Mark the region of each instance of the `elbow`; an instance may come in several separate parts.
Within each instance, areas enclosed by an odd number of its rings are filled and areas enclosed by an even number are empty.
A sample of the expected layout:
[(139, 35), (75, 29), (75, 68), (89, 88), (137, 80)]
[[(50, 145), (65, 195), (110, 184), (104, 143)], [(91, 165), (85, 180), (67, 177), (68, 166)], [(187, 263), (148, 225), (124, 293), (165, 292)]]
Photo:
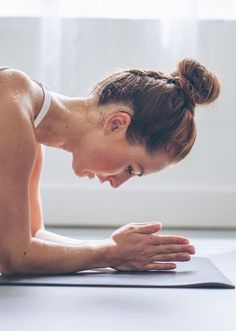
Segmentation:
[(12, 267), (10, 266), (11, 264), (6, 262), (4, 259), (4, 262), (1, 258), (0, 265), (0, 274), (3, 276), (10, 275), (14, 274)]
[(10, 260), (8, 255), (7, 254), (3, 254), (3, 249), (0, 249), (0, 251), (2, 254), (0, 256), (0, 274), (3, 275), (3, 276), (12, 274), (10, 266)]
[(24, 250), (20, 255), (19, 252), (14, 252), (11, 254), (7, 254), (3, 257), (5, 258), (0, 259), (0, 271), (1, 275), (5, 276), (6, 275), (22, 274), (26, 272), (26, 267), (25, 269), (26, 263), (26, 258), (27, 250)]
[(12, 275), (18, 273), (16, 270), (18, 269), (16, 267), (9, 263), (0, 263), (0, 274), (3, 276)]
[(7, 275), (9, 275), (9, 270), (7, 266), (5, 264), (1, 263), (0, 264), (0, 274), (4, 276)]
[(11, 275), (22, 274), (26, 273), (26, 271), (24, 267), (23, 268), (23, 263), (16, 262), (18, 263), (5, 264), (1, 264), (0, 267), (0, 271), (1, 275), (6, 276)]
[(11, 275), (15, 273), (13, 272), (12, 271), (8, 266), (4, 265), (1, 264), (0, 267), (0, 274), (3, 276)]

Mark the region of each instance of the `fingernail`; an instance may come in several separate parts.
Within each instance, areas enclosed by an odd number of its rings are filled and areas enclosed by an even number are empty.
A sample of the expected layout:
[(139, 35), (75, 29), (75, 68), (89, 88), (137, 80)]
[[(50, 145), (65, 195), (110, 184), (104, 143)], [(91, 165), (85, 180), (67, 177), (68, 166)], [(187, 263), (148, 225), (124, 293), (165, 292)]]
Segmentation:
[(192, 246), (190, 246), (189, 249), (191, 253), (194, 253), (195, 252), (195, 248)]
[(183, 257), (183, 259), (188, 259), (189, 260), (191, 258), (189, 254), (185, 254), (181, 257)]
[(149, 223), (154, 226), (158, 226), (162, 227), (162, 224), (158, 222), (159, 223), (153, 222)]
[(176, 267), (176, 265), (175, 264), (171, 264), (169, 267), (171, 268), (169, 269), (175, 269)]

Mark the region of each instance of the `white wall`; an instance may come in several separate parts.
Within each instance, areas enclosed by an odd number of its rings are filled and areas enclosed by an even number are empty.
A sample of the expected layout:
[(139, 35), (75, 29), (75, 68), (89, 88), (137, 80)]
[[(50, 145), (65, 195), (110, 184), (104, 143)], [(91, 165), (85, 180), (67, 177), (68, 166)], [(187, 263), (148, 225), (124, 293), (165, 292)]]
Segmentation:
[[(86, 225), (119, 225), (131, 221), (160, 220), (167, 226), (236, 227), (236, 159), (235, 155), (236, 137), (235, 87), (236, 67), (234, 63), (236, 56), (235, 38), (236, 34), (236, 21), (199, 21), (194, 34), (194, 47), (189, 45), (183, 33), (180, 47), (176, 50), (176, 43), (170, 44), (167, 48), (163, 48), (163, 28), (159, 21), (133, 20), (65, 19), (56, 22), (53, 26), (47, 21), (36, 18), (0, 18), (0, 65), (7, 65), (24, 70), (33, 77), (42, 79), (58, 92), (68, 95), (86, 95), (90, 86), (115, 69), (127, 67), (147, 67), (170, 72), (178, 60), (186, 56), (194, 56), (210, 67), (221, 79), (223, 88), (221, 98), (209, 109), (200, 109), (197, 115), (198, 139), (190, 155), (178, 165), (160, 173), (131, 181), (117, 190), (113, 190), (106, 184), (101, 185), (97, 182), (77, 178), (72, 171), (70, 154), (50, 148), (46, 149), (46, 159), (42, 182), (42, 194), (45, 224)], [(51, 42), (46, 37), (51, 32)]]

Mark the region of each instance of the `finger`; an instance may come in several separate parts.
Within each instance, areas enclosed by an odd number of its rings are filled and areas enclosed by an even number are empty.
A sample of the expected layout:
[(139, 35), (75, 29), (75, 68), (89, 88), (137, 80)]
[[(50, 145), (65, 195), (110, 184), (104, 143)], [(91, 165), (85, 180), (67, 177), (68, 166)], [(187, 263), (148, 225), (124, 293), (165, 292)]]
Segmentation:
[(156, 245), (152, 246), (151, 251), (151, 253), (156, 254), (166, 254), (171, 253), (186, 252), (190, 254), (195, 254), (195, 250), (194, 246), (190, 245), (186, 245), (178, 244), (180, 245), (173, 244), (175, 245)]
[(150, 263), (148, 264), (142, 269), (147, 271), (150, 270), (172, 270), (176, 268), (176, 264), (174, 263)]
[(152, 240), (153, 244), (153, 245), (168, 244), (188, 244), (190, 243), (188, 239), (183, 237), (170, 235), (154, 235), (150, 236), (150, 240)]
[(147, 224), (137, 225), (135, 226), (135, 230), (140, 233), (145, 234), (150, 234), (155, 233), (161, 230), (162, 224), (160, 223), (145, 223)]
[(150, 222), (147, 221), (145, 222), (140, 222), (134, 223), (136, 222), (129, 223), (129, 225), (137, 226), (141, 225), (145, 225), (158, 224), (162, 225), (162, 223), (160, 222), (148, 221)]
[(191, 260), (191, 258), (190, 254), (186, 253), (175, 253), (171, 254), (159, 254), (152, 257), (152, 263), (160, 261), (162, 262), (173, 261), (187, 261)]

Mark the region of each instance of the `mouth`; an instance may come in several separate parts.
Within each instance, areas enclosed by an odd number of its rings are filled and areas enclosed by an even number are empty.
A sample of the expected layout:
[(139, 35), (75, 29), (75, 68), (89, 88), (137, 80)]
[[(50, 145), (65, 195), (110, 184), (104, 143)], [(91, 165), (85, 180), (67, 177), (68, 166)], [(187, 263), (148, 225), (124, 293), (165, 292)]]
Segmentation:
[(112, 179), (110, 178), (102, 178), (98, 176), (97, 176), (101, 184), (102, 184), (107, 181), (109, 182), (112, 187), (114, 187), (113, 184)]
[(95, 176), (95, 174), (89, 172), (84, 175), (86, 176), (90, 179), (93, 179)]
[(111, 178), (102, 178), (96, 174), (95, 174), (91, 172), (87, 172), (83, 174), (83, 176), (87, 176), (90, 180), (95, 178), (96, 175), (99, 180), (101, 184), (102, 184), (107, 181), (108, 181), (113, 188), (114, 188), (114, 184)]
[(113, 189), (114, 187), (113, 183), (111, 179), (108, 180), (110, 184), (112, 187)]

